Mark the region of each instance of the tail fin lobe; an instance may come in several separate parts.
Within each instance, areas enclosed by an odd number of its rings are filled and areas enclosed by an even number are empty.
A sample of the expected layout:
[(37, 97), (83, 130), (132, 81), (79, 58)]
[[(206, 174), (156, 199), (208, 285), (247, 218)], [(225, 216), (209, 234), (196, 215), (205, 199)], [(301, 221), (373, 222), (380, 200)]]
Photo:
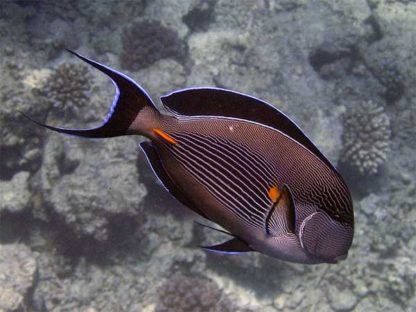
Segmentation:
[(121, 73), (104, 65), (87, 58), (73, 51), (69, 50), (68, 51), (79, 58), (107, 75), (112, 81), (116, 88), (116, 94), (108, 114), (101, 126), (90, 129), (68, 129), (55, 127), (44, 124), (34, 120), (28, 116), (24, 116), (39, 125), (54, 131), (61, 133), (83, 137), (94, 138), (105, 138), (126, 135), (133, 133), (129, 128), (141, 110), (146, 107), (157, 112), (157, 110), (147, 93), (135, 82), (132, 79)]

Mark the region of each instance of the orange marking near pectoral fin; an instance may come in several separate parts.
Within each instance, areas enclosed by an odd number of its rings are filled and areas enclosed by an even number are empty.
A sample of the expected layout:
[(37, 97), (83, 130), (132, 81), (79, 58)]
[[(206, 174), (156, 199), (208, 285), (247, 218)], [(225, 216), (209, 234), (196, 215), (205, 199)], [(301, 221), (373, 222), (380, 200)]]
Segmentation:
[(276, 203), (278, 200), (280, 196), (280, 192), (277, 186), (274, 185), (270, 187), (268, 191), (268, 195), (270, 199), (273, 203)]
[(155, 134), (169, 143), (175, 145), (178, 143), (177, 141), (165, 132), (162, 130), (158, 128), (153, 128), (152, 130)]
[[(271, 235), (276, 236), (284, 235), (288, 233), (295, 234), (296, 226), (296, 212), (292, 194), (288, 186), (285, 183), (282, 188), (279, 192), (279, 196), (272, 206), (265, 220), (265, 227), (266, 233)], [(278, 188), (273, 186), (269, 189), (276, 188)], [(269, 191), (269, 193), (273, 193), (275, 191)]]

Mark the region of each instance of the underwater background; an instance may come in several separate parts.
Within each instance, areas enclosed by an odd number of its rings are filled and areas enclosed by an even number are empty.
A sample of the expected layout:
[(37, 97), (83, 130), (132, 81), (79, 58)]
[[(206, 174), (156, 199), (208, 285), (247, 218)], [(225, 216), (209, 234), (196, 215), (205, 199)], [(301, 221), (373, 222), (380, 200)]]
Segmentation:
[[(233, 0), (54, 1), (1, 0), (0, 8), (0, 311), (306, 311), (416, 311), (416, 158), (415, 154), (416, 116), (416, 2), (408, 0)], [(338, 264), (303, 265), (285, 262), (256, 253), (237, 255), (219, 255), (205, 252), (198, 246), (223, 241), (224, 237), (195, 223), (201, 219), (170, 196), (157, 181), (138, 147), (140, 137), (125, 137), (102, 140), (86, 140), (52, 133), (30, 123), (20, 112), (51, 125), (85, 127), (99, 125), (106, 115), (115, 91), (109, 79), (67, 52), (66, 47), (125, 73), (140, 83), (155, 101), (162, 95), (185, 87), (200, 86), (221, 87), (246, 93), (272, 103), (293, 119), (340, 171), (351, 188), (355, 213), (355, 237), (348, 258)]]

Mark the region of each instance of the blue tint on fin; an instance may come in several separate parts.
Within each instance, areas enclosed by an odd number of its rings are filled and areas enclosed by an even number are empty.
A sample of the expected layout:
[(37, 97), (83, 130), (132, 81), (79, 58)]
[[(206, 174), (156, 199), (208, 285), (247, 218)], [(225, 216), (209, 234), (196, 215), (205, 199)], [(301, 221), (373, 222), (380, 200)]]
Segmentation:
[(67, 50), (71, 53), (108, 76), (112, 81), (116, 89), (116, 93), (111, 106), (110, 110), (101, 126), (90, 129), (72, 129), (56, 127), (41, 123), (25, 115), (26, 117), (40, 126), (44, 127), (56, 132), (82, 137), (93, 138), (106, 138), (127, 135), (129, 127), (136, 117), (140, 110), (146, 107), (151, 107), (155, 110), (157, 110), (149, 96), (143, 88), (127, 76), (109, 67), (87, 58), (73, 51)]
[(240, 238), (235, 237), (223, 243), (211, 246), (200, 246), (204, 249), (213, 252), (229, 254), (238, 254), (244, 252), (248, 252), (253, 251), (253, 249), (249, 247), (247, 243), (240, 239)]

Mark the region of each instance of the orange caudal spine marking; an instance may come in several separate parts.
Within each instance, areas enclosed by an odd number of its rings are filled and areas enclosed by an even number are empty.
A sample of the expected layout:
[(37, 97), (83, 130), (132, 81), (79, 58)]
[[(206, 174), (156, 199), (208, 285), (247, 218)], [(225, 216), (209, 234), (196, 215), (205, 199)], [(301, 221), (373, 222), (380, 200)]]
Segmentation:
[(153, 128), (152, 130), (155, 134), (163, 139), (169, 143), (175, 145), (178, 143), (177, 141), (165, 132), (162, 130), (158, 128)]
[(270, 199), (273, 203), (276, 203), (278, 200), (280, 196), (280, 192), (277, 186), (274, 185), (270, 187), (268, 191), (268, 195)]

